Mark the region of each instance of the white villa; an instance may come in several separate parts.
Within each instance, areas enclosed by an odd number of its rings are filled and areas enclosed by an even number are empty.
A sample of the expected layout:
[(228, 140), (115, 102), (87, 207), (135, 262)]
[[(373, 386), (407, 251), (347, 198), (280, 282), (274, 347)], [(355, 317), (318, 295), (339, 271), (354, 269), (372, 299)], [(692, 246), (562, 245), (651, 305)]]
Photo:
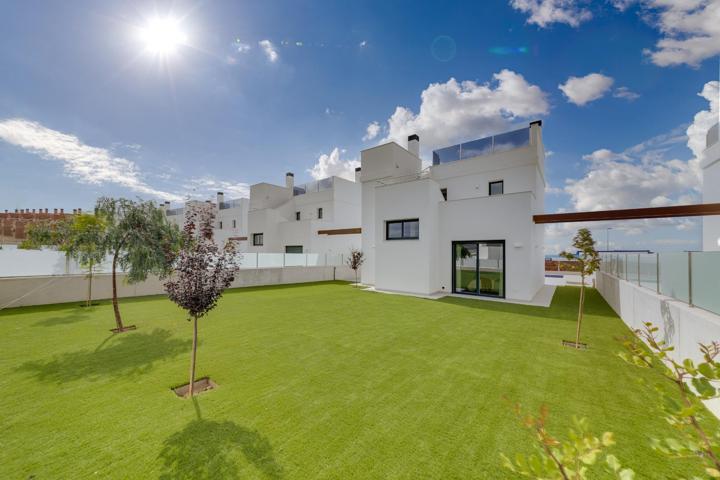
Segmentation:
[(541, 121), (536, 121), (521, 129), (437, 150), (433, 154), (433, 165), (423, 171), (419, 154), (419, 137), (411, 134), (406, 149), (393, 142), (367, 149), (361, 152), (362, 212), (362, 244), (366, 259), (362, 269), (362, 282), (381, 290), (427, 295), (443, 292), (495, 297), (526, 301), (531, 301), (544, 285), (544, 226), (533, 224), (533, 214), (543, 213), (545, 182)]
[[(701, 165), (703, 180), (703, 204), (720, 202), (720, 161), (720, 124), (716, 123), (708, 132), (706, 138), (706, 148), (703, 153), (700, 167)], [(703, 251), (720, 251), (720, 216), (704, 216), (702, 225), (703, 237)]]
[(266, 183), (259, 183), (251, 186), (250, 193), (248, 219), (248, 252), (291, 253), (312, 253), (324, 255), (347, 255), (351, 248), (360, 248), (360, 235), (359, 228), (361, 216), (360, 184), (338, 177), (331, 177), (295, 186), (293, 173), (287, 173), (285, 187)]
[(185, 221), (185, 209), (193, 204), (204, 203), (212, 203), (216, 209), (216, 223), (214, 233), (215, 238), (218, 243), (223, 244), (228, 240), (235, 240), (238, 251), (243, 252), (247, 250), (247, 224), (249, 205), (249, 199), (245, 198), (234, 199), (225, 201), (223, 192), (217, 192), (216, 202), (188, 201), (184, 207), (169, 209), (169, 201), (164, 204), (166, 215), (169, 221), (176, 224), (182, 229)]

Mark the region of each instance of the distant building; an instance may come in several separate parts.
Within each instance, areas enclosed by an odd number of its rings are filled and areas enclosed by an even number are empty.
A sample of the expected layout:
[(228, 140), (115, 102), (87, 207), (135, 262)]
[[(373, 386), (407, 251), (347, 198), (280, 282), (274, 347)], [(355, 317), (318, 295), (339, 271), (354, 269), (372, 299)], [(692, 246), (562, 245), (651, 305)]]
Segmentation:
[[(716, 123), (708, 132), (706, 138), (706, 148), (703, 153), (700, 166), (702, 170), (703, 184), (703, 203), (720, 203), (720, 124)], [(705, 216), (703, 219), (702, 232), (703, 230), (703, 251), (720, 251), (720, 216)]]
[(72, 214), (64, 212), (64, 209), (55, 209), (51, 212), (46, 208), (44, 209), (15, 209), (13, 213), (6, 210), (0, 214), (0, 244), (18, 244), (27, 238), (27, 231), (32, 224), (59, 220), (72, 217), (72, 215), (82, 213), (82, 209), (73, 209)]
[(195, 200), (187, 202), (184, 207), (171, 209), (168, 201), (161, 205), (165, 210), (169, 222), (177, 224), (182, 229), (185, 222), (185, 213), (187, 208), (195, 204), (210, 203), (216, 210), (216, 216), (214, 234), (214, 238), (219, 244), (223, 244), (228, 240), (232, 240), (236, 242), (237, 250), (241, 252), (246, 251), (247, 239), (247, 224), (249, 199), (244, 198), (225, 200), (223, 192), (217, 192), (216, 198), (216, 202), (207, 201), (205, 202)]
[(533, 223), (533, 215), (543, 213), (545, 181), (541, 122), (537, 121), (524, 128), (433, 151), (433, 166), (421, 169), (419, 136), (410, 135), (407, 149), (393, 142), (367, 149), (361, 152), (362, 211), (362, 243), (366, 261), (362, 268), (362, 282), (381, 290), (429, 295), (439, 292), (507, 298), (527, 301), (532, 299), (544, 285), (544, 226)]
[(295, 186), (293, 173), (287, 173), (285, 187), (262, 182), (251, 186), (248, 219), (248, 252), (287, 253), (314, 253), (324, 255), (348, 254), (351, 248), (360, 248), (361, 196), (361, 184), (338, 177), (331, 177)]

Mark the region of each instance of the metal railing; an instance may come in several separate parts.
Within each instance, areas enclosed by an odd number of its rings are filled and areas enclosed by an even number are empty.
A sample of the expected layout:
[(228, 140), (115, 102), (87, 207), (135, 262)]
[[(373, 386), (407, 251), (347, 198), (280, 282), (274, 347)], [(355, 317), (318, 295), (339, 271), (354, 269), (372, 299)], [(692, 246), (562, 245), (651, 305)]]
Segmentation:
[(720, 252), (689, 252), (637, 253), (607, 253), (601, 254), (602, 261), (600, 271), (654, 291), (659, 294), (671, 297), (692, 306), (701, 308), (720, 315)]
[(511, 150), (528, 146), (530, 143), (530, 127), (520, 129), (491, 136), (447, 147), (433, 151), (433, 165), (437, 165), (494, 153)]

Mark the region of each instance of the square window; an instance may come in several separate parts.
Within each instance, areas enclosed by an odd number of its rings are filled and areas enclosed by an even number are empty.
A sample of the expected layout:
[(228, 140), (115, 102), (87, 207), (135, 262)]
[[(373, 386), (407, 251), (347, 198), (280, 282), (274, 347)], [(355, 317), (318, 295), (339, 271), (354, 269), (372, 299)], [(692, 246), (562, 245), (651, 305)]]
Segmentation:
[(256, 246), (262, 246), (263, 244), (263, 233), (256, 233), (254, 234), (253, 235), (253, 245)]
[(489, 183), (489, 194), (490, 196), (495, 195), (502, 195), (504, 192), (504, 183), (501, 179), (500, 181), (494, 181)]
[(411, 219), (405, 220), (386, 221), (386, 240), (417, 239), (419, 238), (419, 219)]

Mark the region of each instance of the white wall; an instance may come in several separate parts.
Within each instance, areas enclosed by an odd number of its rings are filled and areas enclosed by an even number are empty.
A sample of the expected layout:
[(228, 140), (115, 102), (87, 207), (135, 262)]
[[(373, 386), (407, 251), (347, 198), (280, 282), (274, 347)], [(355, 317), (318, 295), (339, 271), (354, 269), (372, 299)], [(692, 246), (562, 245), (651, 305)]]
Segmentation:
[[(709, 343), (720, 340), (720, 316), (662, 295), (650, 290), (601, 272), (596, 272), (596, 286), (599, 292), (628, 327), (634, 330), (643, 328), (645, 322), (650, 322), (659, 328), (659, 338), (675, 349), (669, 354), (676, 360), (680, 361), (689, 358), (697, 362), (703, 360), (698, 348), (698, 343)], [(717, 417), (720, 413), (720, 402), (714, 401), (708, 405)]]
[[(0, 278), (0, 307), (13, 302), (8, 308), (25, 306), (84, 301), (87, 295), (87, 281), (84, 275), (63, 275), (61, 276), (48, 276)], [(230, 288), (283, 284), (301, 283), (334, 280), (354, 281), (354, 273), (348, 266), (340, 267), (295, 267), (240, 270)], [(164, 294), (163, 282), (155, 277), (149, 277), (147, 281), (134, 284), (125, 284), (124, 275), (119, 275), (118, 284), (118, 294), (120, 298), (150, 295)], [(107, 274), (96, 275), (93, 285), (93, 299), (111, 299), (111, 275)]]
[[(703, 175), (703, 203), (720, 203), (720, 142), (717, 142), (709, 148), (705, 150), (701, 164)], [(703, 218), (703, 251), (716, 251), (720, 250), (720, 216), (707, 216)]]

